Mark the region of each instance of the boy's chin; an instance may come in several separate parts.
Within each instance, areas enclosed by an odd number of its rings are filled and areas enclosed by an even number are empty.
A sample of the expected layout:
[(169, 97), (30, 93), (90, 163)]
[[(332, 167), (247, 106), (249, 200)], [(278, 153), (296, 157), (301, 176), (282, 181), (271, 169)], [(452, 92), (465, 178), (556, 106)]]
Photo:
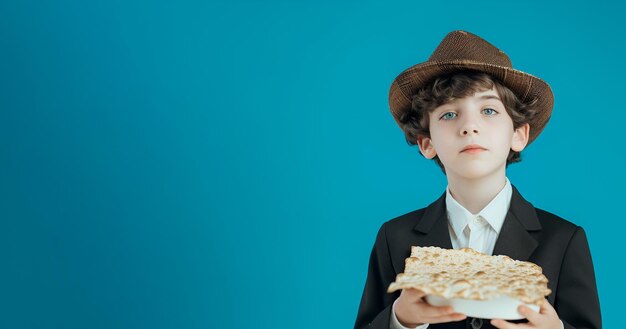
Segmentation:
[(453, 170), (449, 170), (451, 171), (445, 170), (448, 176), (452, 175), (459, 178), (467, 180), (477, 180), (490, 178), (496, 175), (502, 171), (494, 168), (476, 167), (466, 167), (461, 169)]

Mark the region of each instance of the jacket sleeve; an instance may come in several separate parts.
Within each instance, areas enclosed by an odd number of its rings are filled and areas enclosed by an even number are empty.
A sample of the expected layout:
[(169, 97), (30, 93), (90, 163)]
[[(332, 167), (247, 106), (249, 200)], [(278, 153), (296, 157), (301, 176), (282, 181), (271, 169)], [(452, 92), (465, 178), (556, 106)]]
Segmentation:
[(600, 329), (602, 327), (601, 322), (601, 314), (597, 290), (593, 265), (586, 235), (582, 227), (578, 227), (572, 237), (566, 250), (562, 265), (561, 274), (557, 287), (557, 294), (555, 300), (555, 309), (562, 320), (565, 329), (584, 328)]
[(357, 329), (367, 328), (372, 329), (389, 329), (393, 302), (399, 295), (399, 291), (392, 294), (387, 293), (387, 289), (390, 283), (395, 280), (396, 273), (393, 267), (387, 241), (385, 224), (383, 224), (379, 230), (375, 243), (370, 256), (366, 282), (354, 328)]

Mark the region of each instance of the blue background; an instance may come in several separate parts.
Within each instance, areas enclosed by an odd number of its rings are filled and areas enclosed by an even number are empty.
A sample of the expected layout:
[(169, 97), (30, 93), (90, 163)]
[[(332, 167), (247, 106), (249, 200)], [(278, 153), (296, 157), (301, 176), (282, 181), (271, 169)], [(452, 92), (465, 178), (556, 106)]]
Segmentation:
[(388, 109), (387, 92), (392, 79), (408, 66), (425, 61), (446, 33), (459, 28), (478, 34), (509, 54), (515, 67), (549, 81), (555, 95), (554, 114), (544, 133), (523, 154), (525, 160), (510, 167), (507, 175), (529, 201), (586, 228), (593, 256), (605, 326), (612, 329), (622, 322), (617, 308), (625, 293), (619, 262), (623, 262), (625, 179), (623, 149), (623, 80), (626, 37), (622, 32), (624, 8), (600, 1), (551, 3), (486, 1), (475, 5), (465, 1), (427, 2), (256, 2), (114, 1), (0, 1), (0, 328), (214, 328), (227, 327), (292, 328), (352, 328), (365, 280), (369, 254), (378, 228), (384, 221), (429, 204), (443, 192), (447, 181), (436, 166), (406, 144)]

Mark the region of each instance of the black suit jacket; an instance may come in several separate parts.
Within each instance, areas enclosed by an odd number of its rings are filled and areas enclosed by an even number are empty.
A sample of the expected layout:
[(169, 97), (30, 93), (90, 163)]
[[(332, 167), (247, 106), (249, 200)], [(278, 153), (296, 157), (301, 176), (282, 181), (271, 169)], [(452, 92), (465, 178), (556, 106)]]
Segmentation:
[[(520, 195), (514, 186), (509, 209), (494, 248), (493, 255), (507, 255), (513, 259), (533, 262), (542, 267), (544, 275), (549, 279), (548, 287), (553, 291), (547, 298), (556, 310), (566, 329), (577, 328), (601, 328), (601, 315), (592, 261), (585, 233), (582, 228), (555, 215), (534, 207)], [(404, 271), (405, 258), (410, 257), (410, 246), (435, 246), (443, 248), (452, 249), (448, 226), (444, 193), (440, 198), (425, 208), (408, 213), (384, 223), (379, 230), (370, 258), (367, 278), (356, 320), (355, 328), (389, 329), (392, 303), (400, 296), (400, 291), (390, 294), (386, 292), (389, 284), (395, 280), (397, 274)], [(471, 328), (468, 320), (439, 324), (431, 324), (429, 328), (443, 328), (452, 329)], [(483, 328), (495, 328), (487, 321), (483, 321)]]

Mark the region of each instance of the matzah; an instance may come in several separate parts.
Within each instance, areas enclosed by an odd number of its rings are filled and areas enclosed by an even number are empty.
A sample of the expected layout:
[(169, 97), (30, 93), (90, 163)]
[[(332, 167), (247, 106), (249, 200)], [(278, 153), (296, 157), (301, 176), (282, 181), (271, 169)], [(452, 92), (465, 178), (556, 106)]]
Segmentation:
[(389, 293), (406, 288), (413, 288), (418, 289), (429, 295), (440, 296), (449, 299), (458, 298), (482, 301), (504, 296), (508, 296), (529, 304), (539, 305), (551, 291), (547, 286), (548, 280), (542, 272), (541, 267), (531, 262), (514, 260), (505, 255), (491, 256), (481, 253), (469, 248), (459, 249), (444, 249), (436, 247), (417, 247), (413, 246), (411, 250), (411, 256), (405, 260), (405, 268), (404, 273), (397, 274), (396, 281), (391, 283), (388, 289)]

